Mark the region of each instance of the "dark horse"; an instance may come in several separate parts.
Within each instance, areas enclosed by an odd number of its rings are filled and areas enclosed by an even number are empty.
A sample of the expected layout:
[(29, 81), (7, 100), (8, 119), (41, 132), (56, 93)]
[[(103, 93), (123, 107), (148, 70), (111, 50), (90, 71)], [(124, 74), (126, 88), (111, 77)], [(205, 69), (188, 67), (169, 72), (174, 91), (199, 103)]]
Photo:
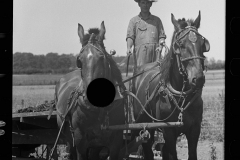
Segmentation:
[[(180, 127), (163, 128), (163, 135), (165, 140), (165, 144), (162, 150), (162, 156), (163, 160), (177, 160), (176, 142), (177, 138), (181, 133), (185, 134), (188, 141), (188, 148), (189, 160), (197, 160), (197, 144), (200, 133), (203, 109), (203, 101), (201, 97), (203, 87), (205, 82), (204, 69), (204, 61), (205, 57), (202, 53), (210, 51), (210, 45), (207, 39), (199, 34), (198, 29), (200, 26), (200, 11), (196, 20), (188, 20), (182, 19), (176, 20), (172, 13), (171, 20), (175, 27), (169, 52), (164, 58), (160, 65), (136, 78), (135, 89), (136, 87), (136, 95), (143, 105), (145, 104), (147, 99), (153, 93), (153, 97), (145, 109), (150, 114), (148, 115), (144, 113), (139, 116), (139, 114), (143, 108), (134, 100), (134, 116), (137, 122), (149, 122), (158, 121), (173, 122), (182, 121), (184, 125)], [(144, 151), (145, 159), (149, 160), (153, 160), (153, 155), (151, 147), (153, 140), (152, 140), (142, 145)], [(138, 72), (153, 67), (157, 63), (149, 63), (138, 68)], [(151, 131), (151, 137), (153, 138), (153, 130)], [(152, 93), (156, 88), (157, 92)]]
[[(55, 97), (57, 112), (58, 112), (57, 121), (60, 128), (63, 121), (63, 115), (66, 115), (66, 122), (64, 125), (61, 133), (67, 142), (70, 158), (76, 160), (93, 160), (102, 159), (98, 157), (107, 153), (106, 148), (108, 148), (110, 159), (117, 159), (122, 143), (123, 131), (111, 131), (102, 129), (100, 126), (125, 124), (124, 103), (124, 98), (117, 99), (107, 107), (102, 108), (93, 106), (89, 101), (86, 93), (88, 86), (94, 79), (101, 78), (105, 78), (109, 80), (113, 83), (120, 82), (122, 81), (121, 73), (111, 56), (106, 51), (103, 42), (105, 38), (105, 27), (102, 21), (100, 29), (96, 28), (89, 29), (89, 33), (85, 35), (82, 25), (78, 24), (78, 33), (82, 47), (79, 55), (77, 59), (77, 65), (80, 69), (74, 71), (62, 77), (56, 86), (55, 91)], [(77, 105), (73, 106), (67, 113), (70, 98), (74, 91), (79, 93), (79, 96), (77, 100)], [(104, 151), (100, 152), (102, 147)]]

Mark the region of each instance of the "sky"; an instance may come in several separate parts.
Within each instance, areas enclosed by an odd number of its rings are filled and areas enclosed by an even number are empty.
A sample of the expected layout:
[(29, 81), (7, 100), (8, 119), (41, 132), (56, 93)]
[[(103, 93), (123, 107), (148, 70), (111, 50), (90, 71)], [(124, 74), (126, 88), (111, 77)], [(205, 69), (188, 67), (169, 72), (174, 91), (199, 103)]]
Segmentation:
[[(99, 28), (102, 21), (104, 21), (106, 31), (104, 44), (108, 52), (112, 49), (116, 49), (116, 55), (121, 56), (126, 56), (126, 35), (128, 24), (131, 18), (139, 14), (140, 9), (137, 3), (133, 0), (13, 0), (13, 53), (18, 52), (30, 52), (36, 55), (45, 54), (52, 52), (60, 54), (78, 54), (81, 48), (81, 46), (77, 31), (79, 22), (84, 27), (85, 33), (90, 28), (95, 27)], [(158, 0), (158, 2), (154, 2), (150, 10), (151, 14), (158, 16), (161, 20), (167, 37), (166, 42), (167, 46), (170, 46), (170, 43), (174, 29), (171, 19), (171, 14), (172, 12), (176, 19), (182, 18), (189, 19), (196, 19), (200, 9), (201, 13), (201, 24), (198, 32), (210, 41), (210, 51), (203, 54), (209, 59), (213, 58), (216, 60), (225, 60), (225, 21), (226, 17), (225, 2), (224, 0)]]

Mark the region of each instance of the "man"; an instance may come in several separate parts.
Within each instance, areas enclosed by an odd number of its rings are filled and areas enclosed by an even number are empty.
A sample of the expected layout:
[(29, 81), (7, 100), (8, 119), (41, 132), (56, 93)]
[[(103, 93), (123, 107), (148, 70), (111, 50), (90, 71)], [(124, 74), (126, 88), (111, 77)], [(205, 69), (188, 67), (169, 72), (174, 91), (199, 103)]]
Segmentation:
[[(127, 55), (131, 54), (132, 52), (132, 47), (134, 46), (133, 52), (134, 66), (134, 73), (135, 75), (137, 71), (137, 67), (138, 67), (147, 63), (150, 63), (155, 61), (159, 58), (161, 58), (161, 54), (162, 48), (165, 42), (166, 37), (164, 29), (161, 21), (159, 17), (155, 16), (150, 13), (150, 9), (152, 5), (153, 2), (156, 2), (156, 0), (133, 0), (138, 3), (138, 5), (140, 8), (140, 13), (136, 16), (131, 19), (128, 26), (126, 39), (127, 43)], [(131, 112), (130, 114), (132, 118), (132, 121), (135, 121), (133, 117), (133, 110), (131, 107)], [(132, 87), (132, 91), (135, 95), (135, 87)], [(135, 83), (133, 79), (132, 84), (133, 82), (132, 86), (135, 86)], [(141, 150), (141, 146), (138, 150), (139, 151)], [(158, 56), (156, 51), (158, 51)]]
[[(157, 60), (158, 56), (160, 56), (161, 57), (160, 53), (161, 55), (162, 46), (164, 45), (166, 37), (164, 29), (161, 21), (159, 17), (155, 16), (150, 13), (150, 9), (152, 5), (153, 1), (156, 2), (156, 0), (135, 0), (138, 4), (140, 8), (140, 14), (136, 16), (131, 19), (128, 26), (126, 39), (127, 43), (127, 55), (131, 54), (132, 52), (132, 46), (134, 46), (133, 52), (134, 64), (134, 72), (136, 72), (136, 67), (140, 66), (144, 64), (153, 62)], [(157, 49), (159, 54), (160, 55), (157, 55)]]

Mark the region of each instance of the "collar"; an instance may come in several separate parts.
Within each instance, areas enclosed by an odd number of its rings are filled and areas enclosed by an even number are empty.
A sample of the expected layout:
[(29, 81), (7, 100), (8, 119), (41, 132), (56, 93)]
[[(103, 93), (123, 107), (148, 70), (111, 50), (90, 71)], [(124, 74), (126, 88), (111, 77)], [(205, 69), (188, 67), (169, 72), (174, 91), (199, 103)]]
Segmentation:
[(153, 17), (151, 13), (149, 12), (148, 18), (147, 16), (145, 19), (144, 19), (141, 14), (141, 11), (138, 16), (139, 18), (145, 20), (149, 19), (153, 19)]

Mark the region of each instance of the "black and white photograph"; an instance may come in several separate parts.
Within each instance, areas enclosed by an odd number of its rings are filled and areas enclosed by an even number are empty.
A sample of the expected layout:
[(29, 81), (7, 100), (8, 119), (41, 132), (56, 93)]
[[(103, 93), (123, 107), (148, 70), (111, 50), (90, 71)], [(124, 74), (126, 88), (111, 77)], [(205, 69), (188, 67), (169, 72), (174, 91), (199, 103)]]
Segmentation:
[[(72, 0), (13, 0), (13, 34), (12, 47), (13, 61), (12, 90), (12, 160), (220, 160), (224, 160), (225, 118), (225, 33), (226, 1), (219, 0)], [(0, 119), (0, 137), (6, 133), (2, 128), (6, 123)]]

